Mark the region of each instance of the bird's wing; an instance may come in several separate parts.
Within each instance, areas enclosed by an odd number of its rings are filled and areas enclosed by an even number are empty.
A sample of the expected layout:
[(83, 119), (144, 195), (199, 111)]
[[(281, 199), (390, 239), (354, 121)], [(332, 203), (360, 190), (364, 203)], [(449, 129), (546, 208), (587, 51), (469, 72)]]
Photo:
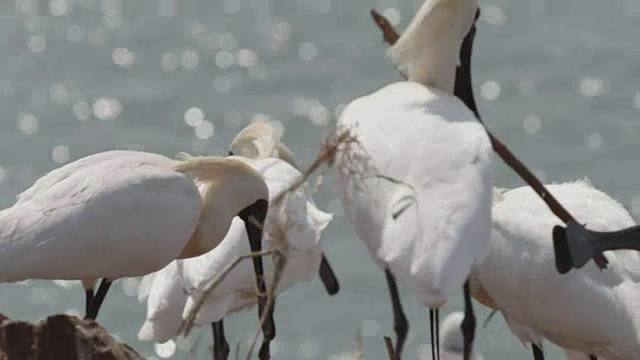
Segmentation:
[(139, 276), (160, 269), (178, 255), (195, 230), (200, 214), (201, 200), (196, 186), (188, 177), (172, 170), (172, 161), (159, 155), (131, 152), (116, 152), (111, 157), (95, 155), (93, 163), (82, 158), (82, 166), (72, 163), (45, 176), (29, 189), (14, 206), (0, 212), (0, 279), (4, 281), (17, 281), (28, 278), (59, 279), (74, 279), (106, 277)]
[(462, 285), (474, 260), (481, 255), (490, 237), (490, 217), (491, 197), (490, 176), (491, 146), (485, 131), (466, 107), (457, 99), (442, 93), (432, 91), (418, 84), (405, 82), (391, 85), (375, 93), (352, 102), (344, 111), (339, 122), (340, 131), (351, 131), (358, 142), (341, 154), (336, 165), (342, 185), (346, 188), (345, 202), (348, 215), (373, 256), (389, 266), (400, 282), (415, 289), (422, 304), (440, 305)]
[[(204, 324), (216, 322), (224, 318), (229, 313), (233, 311), (233, 306), (236, 301), (236, 296), (233, 292), (220, 297), (212, 298), (207, 298), (200, 309), (199, 309), (194, 321), (198, 324)], [(182, 315), (183, 318), (187, 318), (197, 302), (199, 298), (193, 294), (189, 296)]]

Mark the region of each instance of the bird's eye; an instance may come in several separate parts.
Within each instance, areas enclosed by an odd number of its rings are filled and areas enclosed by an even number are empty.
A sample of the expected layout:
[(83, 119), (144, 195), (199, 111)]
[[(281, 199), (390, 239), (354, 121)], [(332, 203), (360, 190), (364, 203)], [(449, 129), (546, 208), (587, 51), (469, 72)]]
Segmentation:
[(228, 154), (228, 156), (234, 156), (234, 153), (231, 151), (229, 151)]

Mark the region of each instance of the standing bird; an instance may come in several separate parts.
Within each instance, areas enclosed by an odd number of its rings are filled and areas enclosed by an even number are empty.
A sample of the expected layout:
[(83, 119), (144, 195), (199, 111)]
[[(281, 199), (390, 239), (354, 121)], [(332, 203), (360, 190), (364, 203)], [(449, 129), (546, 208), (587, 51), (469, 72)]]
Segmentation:
[[(16, 204), (0, 212), (0, 282), (13, 282), (29, 279), (55, 279), (82, 280), (87, 296), (87, 318), (94, 320), (112, 281), (122, 277), (140, 276), (159, 270), (175, 259), (183, 259), (201, 255), (216, 247), (225, 236), (235, 215), (245, 219), (255, 218), (258, 224), (246, 221), (246, 229), (250, 242), (259, 248), (262, 235), (261, 227), (267, 212), (269, 196), (267, 186), (256, 171), (238, 159), (214, 157), (176, 161), (157, 154), (131, 151), (109, 151), (88, 156), (52, 171), (35, 182), (33, 186), (19, 195)], [(103, 279), (97, 294), (93, 299), (93, 286), (99, 278)], [(257, 279), (262, 279), (261, 265), (256, 268)]]
[[(211, 278), (219, 274), (235, 259), (250, 252), (243, 229), (242, 219), (235, 218), (227, 235), (217, 248), (200, 257), (173, 262), (157, 273), (144, 277), (138, 297), (142, 300), (148, 295), (147, 306), (147, 319), (139, 331), (138, 337), (142, 340), (163, 342), (177, 335), (181, 319), (189, 314), (200, 297)], [(276, 290), (277, 294), (284, 291), (298, 282), (311, 280), (318, 271), (322, 254), (320, 243), (321, 233), (333, 216), (317, 209), (311, 200), (307, 185), (290, 193), (282, 203), (273, 203), (267, 215), (262, 247), (269, 250), (275, 242), (286, 241), (287, 261), (280, 282)], [(200, 324), (211, 323), (214, 337), (214, 359), (227, 359), (229, 352), (229, 347), (224, 335), (223, 316), (253, 307), (256, 303), (256, 289), (249, 264), (241, 261), (208, 296), (197, 314), (196, 322)], [(257, 160), (244, 160), (264, 177), (272, 200), (286, 189), (301, 176), (300, 172), (284, 161), (272, 158)], [(272, 283), (275, 268), (271, 261), (265, 261), (264, 273), (267, 283)]]
[(477, 7), (476, 0), (426, 0), (407, 29), (390, 51), (393, 60), (408, 70), (409, 81), (391, 84), (371, 94), (352, 101), (344, 110), (338, 122), (338, 137), (354, 139), (339, 148), (334, 164), (337, 173), (346, 215), (378, 265), (384, 269), (391, 296), (397, 340), (395, 357), (400, 358), (408, 329), (408, 324), (400, 303), (396, 281), (411, 289), (421, 304), (430, 309), (433, 356), (438, 358), (438, 310), (464, 283), (474, 261), (483, 255), (491, 229), (491, 190), (490, 167), (492, 152), (490, 141), (483, 127), (468, 108), (453, 93), (462, 42), (474, 23)]
[[(442, 335), (440, 344), (441, 350), (441, 360), (462, 360), (463, 358), (464, 343), (463, 334), (461, 330), (462, 325), (465, 314), (462, 312), (456, 311), (458, 312), (453, 312), (447, 315), (442, 325)], [(482, 360), (482, 357), (474, 354), (472, 354), (469, 360)]]
[[(601, 271), (592, 262), (579, 270), (563, 275), (556, 272), (551, 230), (561, 222), (529, 186), (510, 190), (496, 190), (493, 208), (493, 233), (488, 256), (474, 266), (471, 279), (477, 279), (485, 294), (493, 303), (492, 307), (500, 310), (513, 333), (525, 344), (533, 344), (534, 359), (543, 360), (542, 341), (546, 339), (568, 350), (580, 352), (594, 360), (596, 356), (614, 360), (637, 360), (640, 350), (640, 257), (636, 251), (622, 250), (608, 252), (609, 268)], [(596, 231), (614, 231), (636, 225), (623, 206), (584, 180), (567, 183), (546, 185), (547, 189), (580, 221)]]
[[(284, 144), (280, 142), (280, 137), (274, 129), (271, 123), (263, 120), (258, 120), (253, 122), (240, 131), (232, 141), (230, 146), (229, 155), (237, 155), (252, 159), (259, 159), (271, 157), (282, 159), (301, 172), (303, 170), (298, 167), (294, 154)], [(319, 272), (319, 276), (329, 295), (334, 295), (338, 293), (339, 289), (339, 282), (330, 264), (323, 252)], [(309, 199), (313, 204), (313, 199)]]

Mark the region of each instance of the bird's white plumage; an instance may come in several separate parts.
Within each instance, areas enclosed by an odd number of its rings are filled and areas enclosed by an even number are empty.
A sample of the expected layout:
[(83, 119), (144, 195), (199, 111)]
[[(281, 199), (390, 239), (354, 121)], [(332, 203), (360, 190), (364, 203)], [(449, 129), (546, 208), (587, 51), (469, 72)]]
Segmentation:
[(400, 283), (411, 289), (424, 306), (441, 307), (450, 296), (459, 291), (474, 261), (483, 254), (490, 237), (491, 225), (490, 219), (492, 194), (490, 176), (491, 146), (485, 130), (463, 103), (452, 95), (411, 82), (401, 82), (389, 85), (371, 94), (355, 100), (345, 108), (338, 122), (338, 132), (349, 131), (356, 140), (342, 147), (336, 158), (335, 164), (346, 214), (371, 254), (381, 267), (388, 267)]
[(0, 212), (0, 282), (10, 282), (33, 278), (46, 279), (85, 279), (106, 277), (112, 279), (127, 276), (138, 276), (160, 269), (177, 256), (193, 234), (199, 219), (201, 203), (200, 195), (192, 180), (172, 168), (175, 161), (160, 155), (130, 151), (110, 151), (86, 157), (55, 170), (36, 181), (33, 186), (20, 195), (15, 205)]
[(296, 162), (293, 154), (284, 144), (280, 142), (281, 133), (277, 132), (272, 123), (264, 120), (256, 120), (241, 130), (232, 141), (230, 145), (230, 153), (247, 158), (254, 159), (260, 159), (270, 157), (274, 157), (279, 158), (299, 169)]
[[(141, 288), (142, 295), (148, 291), (147, 309), (147, 319), (138, 336), (143, 340), (165, 341), (176, 334), (172, 324), (179, 323), (183, 315), (188, 313), (210, 280), (220, 273), (239, 256), (249, 254), (250, 249), (243, 221), (235, 217), (226, 237), (216, 249), (202, 256), (173, 262), (179, 266), (165, 268), (153, 275), (148, 275)], [(275, 204), (269, 208), (266, 220), (262, 248), (269, 249), (274, 241), (282, 241), (282, 230), (288, 243), (288, 260), (277, 291), (281, 293), (298, 282), (311, 280), (317, 273), (321, 257), (320, 235), (331, 219), (332, 215), (322, 212), (313, 205), (307, 186), (303, 186), (290, 194), (281, 205)], [(254, 270), (250, 259), (242, 262), (228, 274), (207, 299), (196, 320), (198, 324), (219, 321), (223, 316), (256, 305), (257, 294)], [(284, 161), (274, 158), (257, 160), (244, 160), (258, 171), (264, 178), (269, 190), (271, 200), (301, 176), (300, 172)], [(264, 265), (264, 272), (267, 287), (272, 281), (274, 270), (272, 259), (265, 256)], [(189, 293), (188, 297), (175, 289), (180, 277), (184, 284), (184, 290)], [(174, 276), (176, 269), (180, 275)]]
[[(138, 338), (143, 341), (147, 341), (166, 342), (178, 333), (181, 323), (183, 308), (187, 300), (188, 296), (184, 288), (179, 267), (181, 264), (182, 260), (177, 260), (170, 263), (159, 271), (145, 276), (142, 281), (139, 288), (139, 300), (142, 302), (147, 299), (147, 310), (146, 319), (138, 333)], [(233, 221), (242, 221), (237, 218)]]
[[(564, 348), (609, 359), (632, 360), (640, 353), (640, 279), (639, 275), (640, 257), (636, 251), (614, 251), (605, 253), (610, 262), (608, 269), (601, 271), (593, 263), (564, 275), (559, 275), (555, 269), (553, 248), (551, 235), (553, 226), (561, 225), (561, 221), (551, 213), (542, 200), (527, 186), (502, 193), (501, 198), (493, 207), (493, 233), (489, 255), (474, 268), (474, 274), (501, 311), (513, 332), (525, 343), (539, 343), (545, 338)], [(613, 231), (635, 225), (634, 221), (626, 210), (617, 202), (585, 181), (547, 185), (548, 189), (578, 221), (595, 231)]]

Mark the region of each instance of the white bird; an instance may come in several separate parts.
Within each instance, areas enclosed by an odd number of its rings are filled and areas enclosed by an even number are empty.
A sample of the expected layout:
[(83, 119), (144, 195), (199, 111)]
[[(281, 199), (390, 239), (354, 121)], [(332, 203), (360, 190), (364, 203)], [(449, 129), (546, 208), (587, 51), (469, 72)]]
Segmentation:
[[(250, 253), (241, 219), (235, 218), (228, 234), (218, 247), (203, 256), (174, 262), (157, 273), (145, 276), (138, 293), (141, 301), (148, 295), (147, 306), (147, 318), (137, 336), (142, 340), (164, 342), (177, 335), (181, 319), (187, 316), (211, 279), (221, 272), (238, 257)], [(320, 243), (321, 233), (333, 216), (317, 209), (312, 201), (306, 184), (289, 194), (283, 203), (273, 203), (267, 214), (262, 248), (269, 249), (277, 241), (287, 241), (287, 262), (276, 292), (281, 293), (298, 282), (312, 280), (319, 269), (322, 253)], [(212, 323), (214, 334), (214, 359), (226, 358), (229, 350), (223, 331), (223, 316), (253, 307), (256, 303), (256, 288), (249, 263), (241, 261), (222, 281), (206, 299), (196, 318), (198, 324)], [(284, 161), (276, 158), (245, 161), (262, 175), (269, 189), (270, 201), (284, 191), (301, 176), (300, 172)], [(264, 274), (267, 283), (273, 282), (274, 266), (272, 261), (264, 260)]]
[[(442, 325), (442, 335), (440, 344), (441, 350), (441, 360), (463, 360), (463, 355), (464, 339), (461, 329), (465, 313), (457, 311), (458, 312), (453, 312), (447, 315)], [(470, 360), (482, 360), (482, 357), (472, 353)], [(424, 358), (430, 358), (433, 356), (428, 356)]]
[[(390, 51), (391, 57), (398, 63), (407, 65), (410, 81), (391, 84), (371, 94), (352, 101), (344, 110), (338, 122), (337, 138), (354, 138), (340, 148), (334, 161), (346, 215), (378, 265), (384, 269), (391, 294), (397, 340), (396, 351), (399, 358), (405, 340), (408, 325), (399, 302), (395, 278), (414, 293), (421, 304), (432, 309), (440, 308), (464, 283), (473, 263), (483, 252), (488, 243), (491, 229), (491, 193), (490, 164), (492, 156), (491, 144), (483, 127), (468, 108), (452, 94), (462, 41), (473, 25), (477, 7), (476, 0), (427, 0), (402, 36)], [(432, 331), (432, 345), (439, 344)], [(438, 326), (438, 320), (432, 320), (432, 328)]]
[[(561, 223), (529, 186), (515, 189), (496, 191), (493, 208), (493, 234), (488, 256), (474, 266), (473, 274), (493, 303), (492, 307), (499, 309), (513, 333), (525, 344), (534, 344), (534, 357), (542, 360), (541, 344), (544, 339), (573, 352), (580, 352), (587, 356), (619, 360), (637, 359), (640, 352), (640, 257), (636, 251), (622, 250), (607, 252), (609, 263), (608, 269), (600, 271), (594, 263), (561, 276), (555, 269), (553, 243), (551, 237), (553, 227)], [(604, 193), (596, 189), (586, 180), (568, 183), (545, 185), (551, 194), (579, 221), (595, 231), (613, 231), (632, 226), (636, 224), (623, 206)]]
[[(129, 151), (109, 151), (88, 156), (52, 171), (35, 182), (33, 186), (19, 195), (16, 204), (0, 212), (0, 282), (13, 282), (29, 279), (53, 279), (82, 280), (88, 297), (93, 294), (93, 285), (98, 278), (104, 279), (94, 300), (88, 301), (87, 318), (94, 319), (112, 280), (124, 277), (140, 276), (159, 270), (173, 260), (198, 256), (216, 247), (225, 236), (233, 218), (238, 215), (246, 219), (253, 215), (261, 224), (267, 212), (268, 188), (258, 173), (241, 161), (231, 158), (211, 158), (176, 161), (157, 154)], [(261, 227), (249, 223), (247, 227), (251, 241), (259, 245), (262, 234)]]
[[(232, 141), (230, 146), (229, 155), (237, 155), (252, 159), (261, 159), (271, 157), (282, 159), (298, 170), (303, 171), (298, 166), (294, 156), (290, 149), (280, 141), (281, 133), (277, 132), (269, 121), (261, 120), (256, 120), (240, 131)], [(338, 293), (339, 289), (339, 282), (331, 266), (323, 252), (319, 272), (319, 276), (329, 295), (334, 295)], [(315, 206), (312, 197), (308, 200)]]
[(232, 141), (229, 150), (229, 155), (234, 155), (252, 159), (261, 159), (271, 157), (282, 159), (297, 169), (301, 170), (298, 166), (293, 153), (280, 140), (281, 134), (276, 131), (270, 122), (261, 119), (253, 122), (241, 130)]

